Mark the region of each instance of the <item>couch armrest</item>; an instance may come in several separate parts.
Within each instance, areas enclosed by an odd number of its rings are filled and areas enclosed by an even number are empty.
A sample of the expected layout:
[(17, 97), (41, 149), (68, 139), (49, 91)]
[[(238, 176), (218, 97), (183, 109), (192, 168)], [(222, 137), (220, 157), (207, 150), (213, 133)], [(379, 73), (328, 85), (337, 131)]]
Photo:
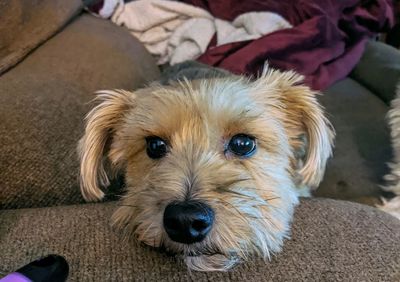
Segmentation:
[(400, 80), (400, 51), (386, 44), (375, 41), (369, 41), (363, 55), (360, 61), (353, 70), (350, 76), (354, 79), (368, 88), (388, 104), (394, 98), (396, 87)]

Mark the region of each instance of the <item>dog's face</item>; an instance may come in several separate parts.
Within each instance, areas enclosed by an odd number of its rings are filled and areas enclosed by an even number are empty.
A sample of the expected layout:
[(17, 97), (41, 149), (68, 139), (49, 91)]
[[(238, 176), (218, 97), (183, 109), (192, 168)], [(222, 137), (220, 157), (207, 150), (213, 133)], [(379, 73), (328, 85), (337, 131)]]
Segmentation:
[(302, 187), (314, 187), (320, 182), (325, 168), (326, 160), (330, 156), (333, 133), (330, 126), (310, 89), (300, 84), (302, 78), (292, 73), (269, 71), (255, 82), (235, 77), (220, 79), (177, 83), (171, 86), (154, 86), (131, 93), (123, 91), (103, 91), (99, 96), (101, 103), (89, 113), (85, 135), (80, 142), (81, 164), (81, 186), (84, 197), (89, 200), (98, 200), (104, 196), (99, 186), (107, 186), (108, 180), (103, 165), (105, 155), (114, 170), (124, 171), (126, 178), (127, 190), (112, 218), (114, 225), (122, 230), (128, 238), (135, 237), (147, 244), (183, 255), (188, 266), (196, 270), (226, 270), (240, 260), (256, 254), (268, 259), (270, 254), (279, 250), (288, 234), (293, 211)]

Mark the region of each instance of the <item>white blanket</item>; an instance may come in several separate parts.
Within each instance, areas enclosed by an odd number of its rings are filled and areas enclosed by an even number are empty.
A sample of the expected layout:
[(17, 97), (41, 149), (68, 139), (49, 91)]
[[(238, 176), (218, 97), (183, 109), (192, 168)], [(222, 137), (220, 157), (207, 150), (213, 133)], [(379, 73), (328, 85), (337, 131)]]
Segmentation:
[(233, 42), (256, 39), (266, 34), (282, 29), (292, 27), (284, 18), (274, 13), (268, 12), (252, 12), (243, 14), (239, 16), (232, 22), (225, 21), (214, 17), (209, 13), (203, 9), (186, 4), (174, 1), (162, 0), (138, 0), (124, 4), (120, 4), (117, 8), (111, 19), (116, 24), (127, 27), (135, 37), (137, 37), (146, 47), (150, 53), (156, 56), (158, 60), (158, 64), (170, 63), (172, 65), (188, 60), (195, 59), (205, 52), (215, 33), (216, 34), (217, 46)]

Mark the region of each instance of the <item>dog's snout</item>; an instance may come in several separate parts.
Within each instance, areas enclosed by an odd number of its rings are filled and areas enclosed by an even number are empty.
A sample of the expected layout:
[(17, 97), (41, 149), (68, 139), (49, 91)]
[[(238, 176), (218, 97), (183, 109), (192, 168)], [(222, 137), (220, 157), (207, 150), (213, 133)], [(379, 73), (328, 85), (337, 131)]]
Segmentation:
[(211, 230), (214, 219), (214, 212), (209, 206), (204, 203), (196, 201), (187, 201), (183, 202), (174, 202), (170, 204), (165, 208), (163, 221), (164, 227), (170, 239), (177, 242), (188, 244), (202, 241)]

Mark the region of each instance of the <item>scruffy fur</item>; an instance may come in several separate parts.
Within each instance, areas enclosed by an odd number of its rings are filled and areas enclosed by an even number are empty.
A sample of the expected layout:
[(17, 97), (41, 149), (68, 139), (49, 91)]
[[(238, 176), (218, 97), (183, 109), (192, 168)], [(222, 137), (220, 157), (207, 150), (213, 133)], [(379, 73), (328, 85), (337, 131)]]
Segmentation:
[[(79, 147), (81, 163), (81, 190), (86, 200), (93, 201), (103, 199), (104, 193), (100, 188), (110, 184), (103, 163), (108, 160), (112, 170), (125, 173), (127, 190), (112, 218), (113, 225), (129, 238), (135, 238), (149, 245), (182, 255), (189, 269), (202, 271), (227, 270), (239, 262), (255, 255), (268, 259), (272, 253), (278, 252), (289, 235), (291, 219), (300, 195), (307, 195), (310, 188), (317, 187), (323, 176), (327, 159), (331, 155), (334, 132), (316, 99), (316, 93), (302, 83), (304, 78), (293, 72), (282, 72), (266, 68), (260, 78), (253, 80), (231, 75), (224, 75), (192, 80), (185, 77), (180, 80), (163, 85), (155, 83), (146, 88), (131, 92), (122, 90), (100, 91), (97, 97), (99, 104), (88, 114), (86, 130)], [(193, 199), (205, 202), (215, 211), (215, 220), (211, 231), (202, 242), (188, 245), (174, 242), (169, 239), (163, 227), (163, 211), (171, 201)], [(224, 153), (224, 149), (232, 136), (239, 133), (250, 134), (256, 138), (257, 152), (249, 158), (239, 158), (229, 153)], [(159, 136), (168, 142), (170, 150), (164, 158), (157, 160), (147, 157), (145, 138), (149, 136)]]
[(394, 159), (392, 163), (389, 163), (390, 173), (384, 177), (387, 182), (387, 185), (382, 188), (386, 191), (392, 192), (397, 195), (397, 196), (390, 200), (383, 200), (383, 205), (379, 206), (380, 209), (387, 212), (400, 219), (400, 82), (397, 87), (397, 93), (395, 99), (391, 103), (391, 108), (387, 116), (391, 133), (393, 152), (394, 150)]

